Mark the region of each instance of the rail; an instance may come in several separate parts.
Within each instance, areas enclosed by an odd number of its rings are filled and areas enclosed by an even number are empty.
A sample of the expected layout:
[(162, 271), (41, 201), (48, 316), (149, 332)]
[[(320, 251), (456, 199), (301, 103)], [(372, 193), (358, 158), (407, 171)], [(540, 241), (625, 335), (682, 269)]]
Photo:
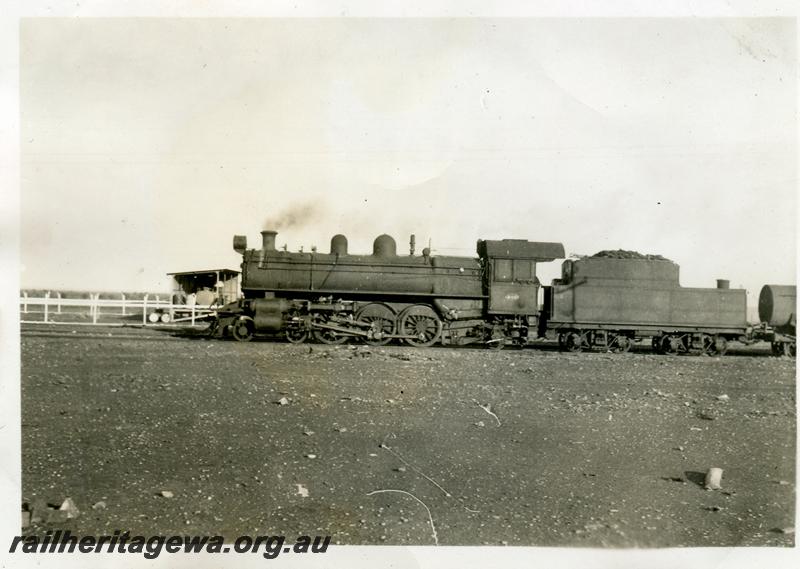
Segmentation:
[[(100, 298), (100, 293), (89, 293), (89, 299), (65, 298), (59, 293), (46, 292), (44, 296), (31, 297), (24, 291), (20, 297), (20, 322), (26, 324), (66, 324), (50, 319), (55, 315), (68, 314), (89, 315), (93, 324), (97, 325), (101, 314), (105, 316), (124, 317), (132, 316), (141, 311), (142, 325), (151, 325), (184, 322), (194, 326), (198, 320), (203, 320), (217, 313), (213, 308), (187, 304), (175, 304), (156, 295), (152, 298), (147, 293), (142, 299), (128, 299), (124, 293), (120, 293), (120, 298)], [(43, 314), (43, 320), (26, 320), (26, 314)], [(75, 307), (87, 309), (85, 310), (64, 310)]]

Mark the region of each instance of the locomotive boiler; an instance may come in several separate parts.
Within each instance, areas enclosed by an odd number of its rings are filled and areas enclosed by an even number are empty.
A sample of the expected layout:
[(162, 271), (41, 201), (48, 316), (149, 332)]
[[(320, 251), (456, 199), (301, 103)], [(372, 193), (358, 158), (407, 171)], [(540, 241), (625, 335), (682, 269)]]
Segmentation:
[(538, 296), (540, 284), (536, 276), (536, 264), (564, 257), (563, 244), (510, 239), (477, 241), (477, 258), (433, 255), (426, 247), (419, 256), (414, 254), (413, 241), (409, 255), (398, 255), (395, 239), (387, 235), (376, 237), (371, 255), (350, 255), (346, 236), (338, 235), (331, 238), (330, 253), (281, 251), (275, 247), (276, 231), (264, 230), (260, 249), (248, 249), (245, 236), (234, 236), (234, 249), (242, 255), (242, 299), (219, 309), (216, 332), (245, 342), (258, 333), (283, 333), (290, 342), (303, 342), (310, 337), (333, 345), (355, 337), (374, 345), (382, 345), (394, 340), (402, 340), (414, 346), (428, 346), (438, 342), (449, 344), (480, 342), (501, 348), (509, 339), (524, 345), (532, 330), (535, 335), (539, 326)]

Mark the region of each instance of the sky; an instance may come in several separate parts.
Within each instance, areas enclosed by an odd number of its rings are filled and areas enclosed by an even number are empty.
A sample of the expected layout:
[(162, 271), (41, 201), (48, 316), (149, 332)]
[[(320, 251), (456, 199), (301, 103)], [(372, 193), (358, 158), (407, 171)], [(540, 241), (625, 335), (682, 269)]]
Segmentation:
[[(476, 240), (509, 238), (563, 242), (568, 254), (592, 254), (608, 248), (661, 254), (681, 264), (681, 285), (713, 287), (718, 277), (749, 290), (753, 304), (763, 283), (795, 283), (797, 195), (796, 78), (796, 29), (794, 19), (645, 18), (641, 19), (225, 19), (52, 19), (23, 19), (20, 29), (21, 180), (21, 287), (135, 292), (169, 290), (166, 272), (238, 266), (241, 258), (230, 247), (233, 234), (247, 234), (251, 247), (259, 247), (261, 229), (277, 228), (279, 246), (328, 249), (331, 235), (345, 233), (352, 253), (370, 253), (375, 236), (389, 232), (405, 254), (409, 235), (415, 233), (419, 251), (430, 240), (434, 253), (474, 256)], [(560, 273), (559, 262), (540, 265), (540, 278), (546, 282)]]

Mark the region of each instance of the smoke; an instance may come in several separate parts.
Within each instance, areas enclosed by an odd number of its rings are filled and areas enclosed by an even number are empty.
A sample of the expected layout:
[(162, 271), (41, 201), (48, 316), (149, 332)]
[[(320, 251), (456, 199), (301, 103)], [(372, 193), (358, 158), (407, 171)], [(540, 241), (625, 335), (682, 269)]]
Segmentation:
[(264, 229), (270, 229), (278, 231), (292, 228), (305, 226), (318, 220), (323, 212), (320, 202), (308, 202), (290, 207), (279, 214), (267, 218), (264, 225)]

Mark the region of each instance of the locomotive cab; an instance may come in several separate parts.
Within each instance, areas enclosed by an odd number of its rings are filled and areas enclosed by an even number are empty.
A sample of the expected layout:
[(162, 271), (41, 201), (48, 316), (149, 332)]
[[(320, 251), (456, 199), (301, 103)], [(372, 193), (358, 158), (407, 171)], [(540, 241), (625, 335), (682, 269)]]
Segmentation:
[(564, 249), (562, 244), (511, 239), (503, 240), (483, 240), (478, 242), (478, 254), (485, 264), (484, 282), (485, 292), (488, 296), (488, 313), (498, 315), (536, 316), (538, 312), (538, 294), (540, 283), (536, 275), (536, 262), (548, 262), (564, 257)]

